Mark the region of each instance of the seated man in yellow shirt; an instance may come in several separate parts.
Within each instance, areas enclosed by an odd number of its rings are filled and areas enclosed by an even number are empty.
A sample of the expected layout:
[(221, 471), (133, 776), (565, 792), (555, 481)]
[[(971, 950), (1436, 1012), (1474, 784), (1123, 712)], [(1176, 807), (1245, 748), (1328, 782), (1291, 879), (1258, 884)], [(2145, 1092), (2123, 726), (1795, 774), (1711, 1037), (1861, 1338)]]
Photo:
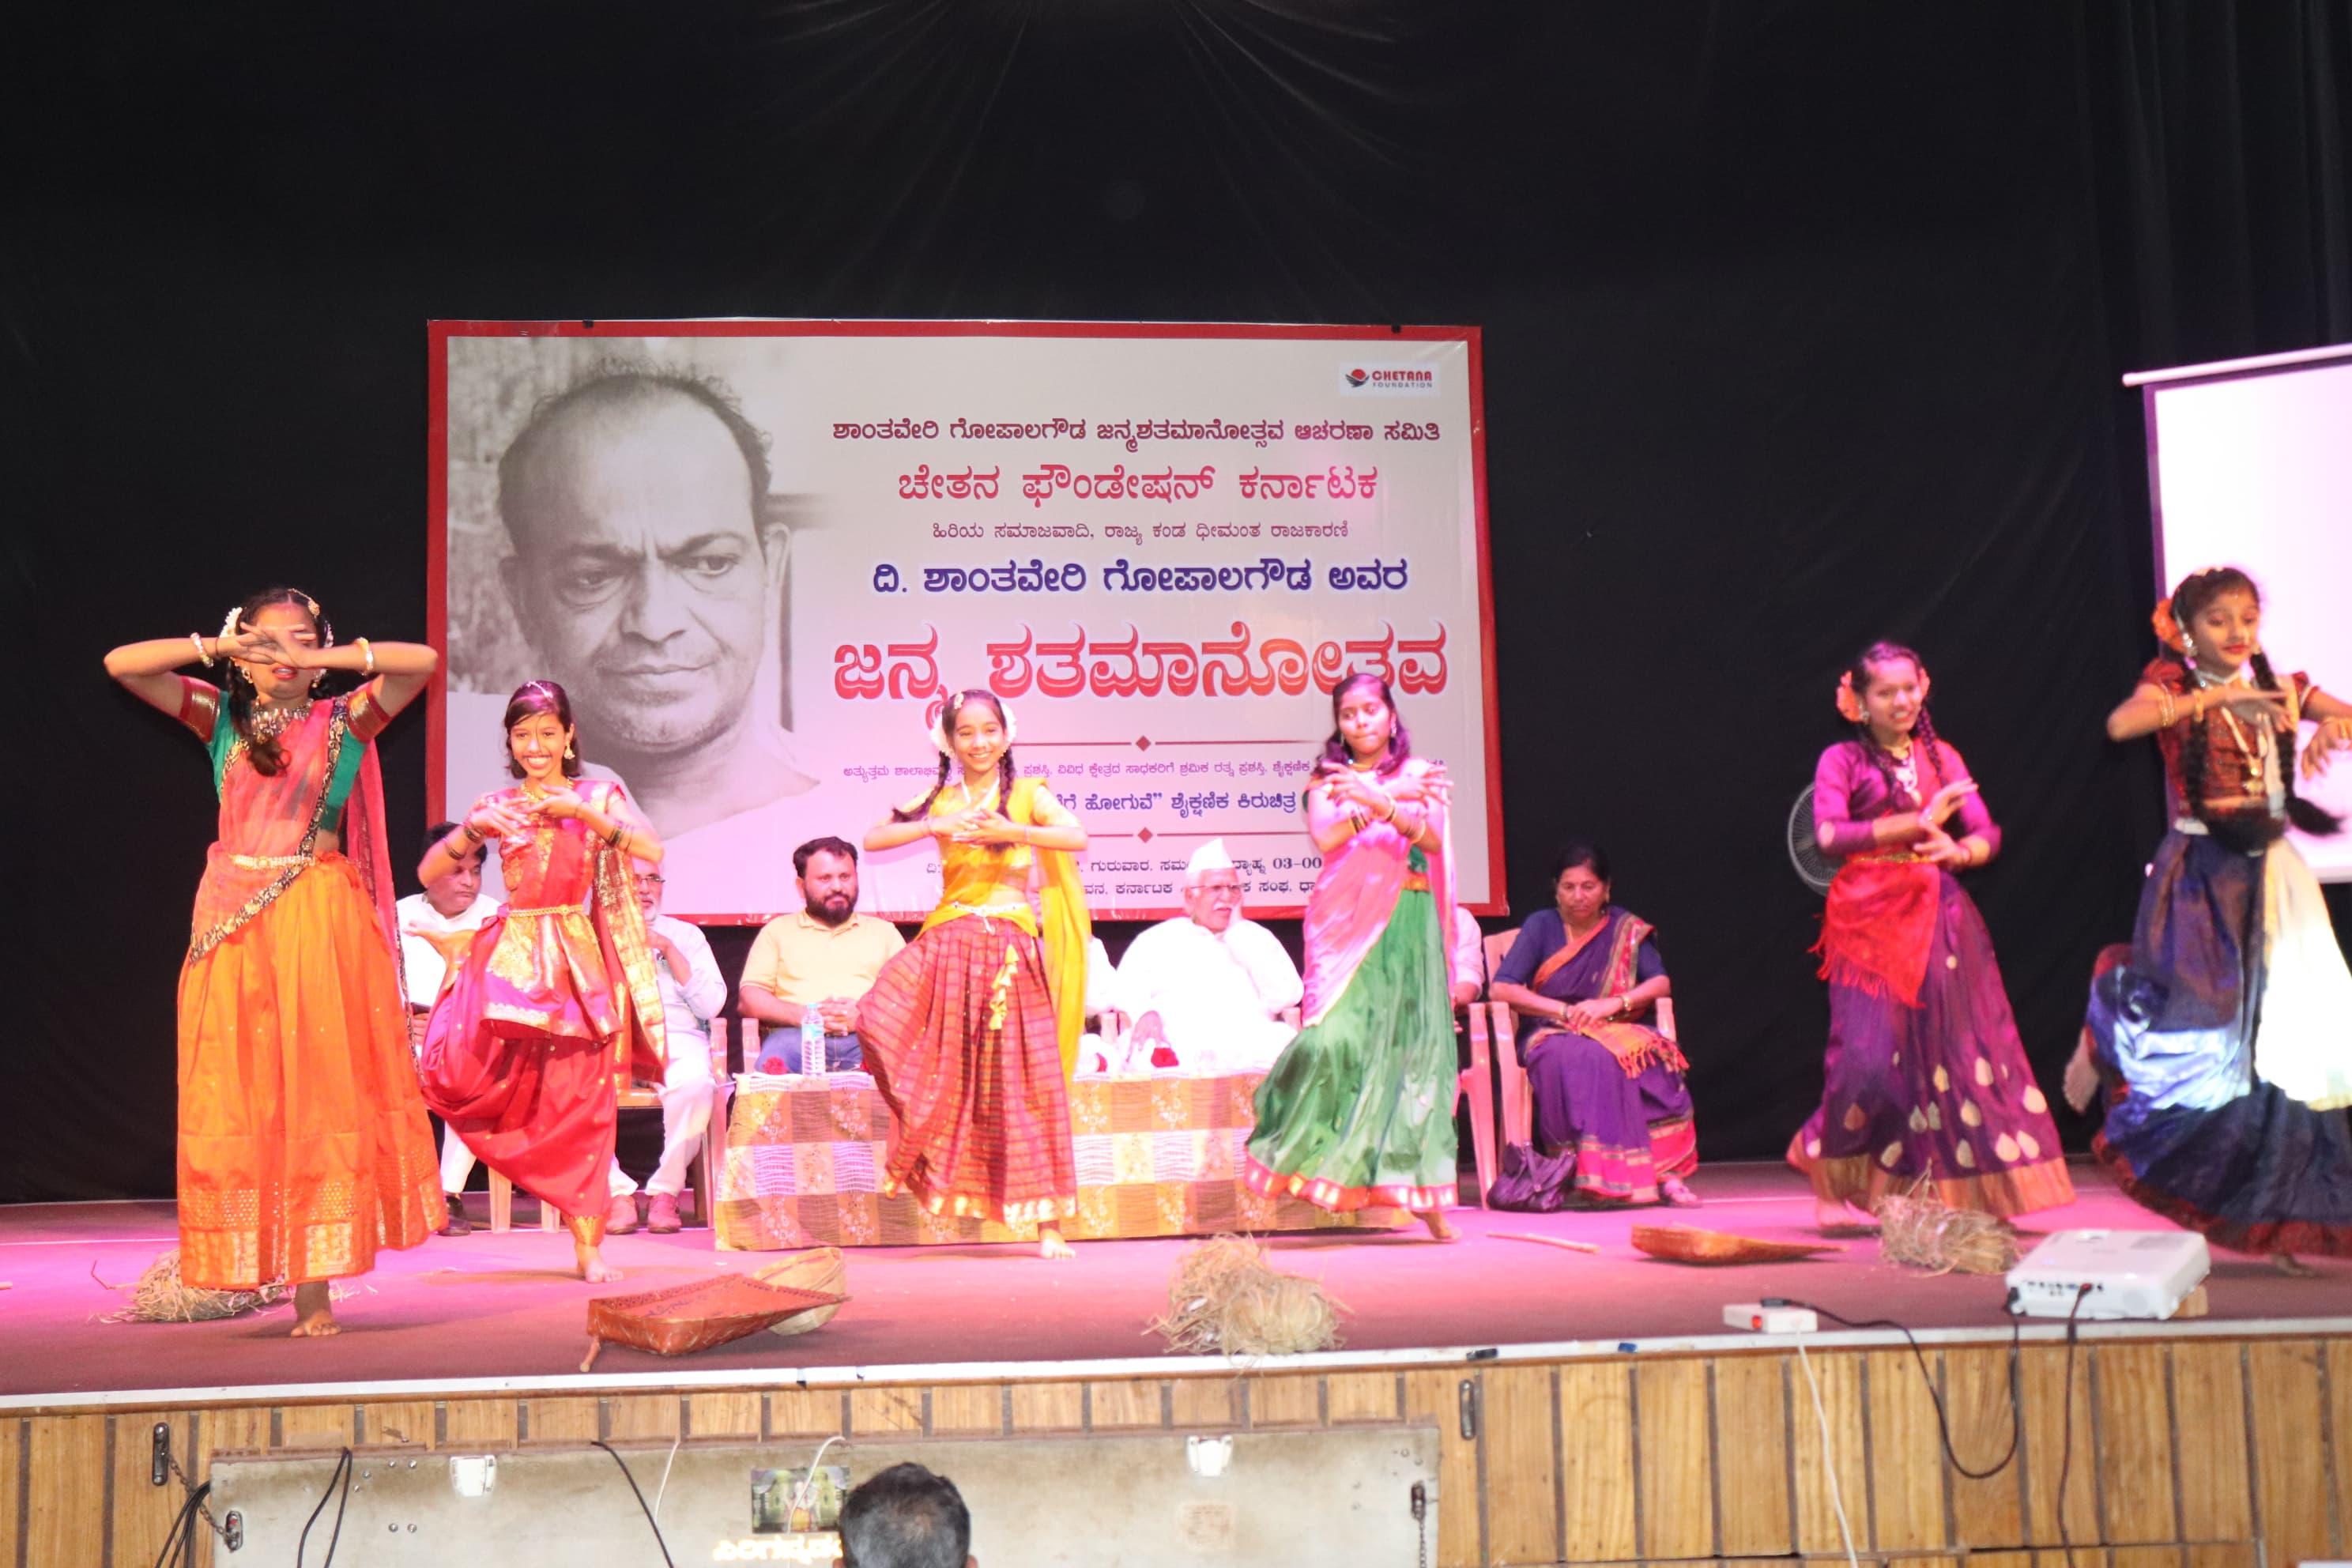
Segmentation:
[(885, 963), (906, 945), (900, 931), (887, 921), (857, 913), (857, 850), (842, 838), (826, 837), (801, 845), (793, 858), (804, 910), (767, 922), (755, 939), (743, 970), (739, 993), (739, 1012), (763, 1026), (760, 1048), (747, 1053), (746, 1070), (794, 1074), (802, 1071), (800, 1029), (804, 1013), (814, 1010), (822, 1020), (825, 1037), (826, 1071), (851, 1070), (862, 1066), (862, 1048), (855, 1033), (856, 1007)]

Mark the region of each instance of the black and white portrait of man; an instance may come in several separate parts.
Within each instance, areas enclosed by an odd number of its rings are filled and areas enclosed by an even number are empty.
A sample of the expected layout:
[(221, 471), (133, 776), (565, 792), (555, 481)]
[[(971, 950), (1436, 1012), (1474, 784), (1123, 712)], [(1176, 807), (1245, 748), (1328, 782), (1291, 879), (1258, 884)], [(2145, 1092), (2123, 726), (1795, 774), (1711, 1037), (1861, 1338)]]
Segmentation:
[[(673, 901), (701, 915), (761, 913), (791, 895), (790, 847), (813, 832), (839, 826), (810, 817), (817, 779), (803, 764), (787, 725), (790, 676), (782, 634), (793, 537), (772, 474), (770, 443), (720, 379), (677, 363), (603, 358), (576, 369), (544, 362), (476, 387), (451, 376), (451, 795), (496, 785), (492, 775), (467, 783), (466, 759), (498, 738), (462, 732), (523, 679), (552, 679), (570, 693), (588, 771), (621, 781), (667, 841)], [(461, 539), (467, 500), (494, 509), (497, 526)], [(513, 434), (460, 429), (461, 416), (478, 409), (489, 424), (502, 412)], [(481, 453), (470, 493), (460, 472), (465, 450)], [(510, 360), (530, 340), (492, 344)]]

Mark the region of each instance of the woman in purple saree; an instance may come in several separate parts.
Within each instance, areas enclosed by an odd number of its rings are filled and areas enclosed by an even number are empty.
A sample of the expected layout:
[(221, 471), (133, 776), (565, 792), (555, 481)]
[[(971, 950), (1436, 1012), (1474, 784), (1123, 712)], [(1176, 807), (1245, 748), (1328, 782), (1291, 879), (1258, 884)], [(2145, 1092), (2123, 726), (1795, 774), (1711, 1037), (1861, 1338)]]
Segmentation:
[(1554, 868), (1555, 908), (1530, 915), (1495, 976), (1490, 993), (1519, 1016), (1517, 1046), (1532, 1092), (1537, 1159), (1526, 1173), (1509, 1172), (1488, 1199), (1496, 1206), (1548, 1210), (1580, 1204), (1696, 1204), (1682, 1178), (1697, 1166), (1685, 1059), (1647, 1016), (1672, 988), (1647, 922), (1610, 902), (1610, 873), (1606, 855), (1591, 846), (1571, 845), (1560, 852)]

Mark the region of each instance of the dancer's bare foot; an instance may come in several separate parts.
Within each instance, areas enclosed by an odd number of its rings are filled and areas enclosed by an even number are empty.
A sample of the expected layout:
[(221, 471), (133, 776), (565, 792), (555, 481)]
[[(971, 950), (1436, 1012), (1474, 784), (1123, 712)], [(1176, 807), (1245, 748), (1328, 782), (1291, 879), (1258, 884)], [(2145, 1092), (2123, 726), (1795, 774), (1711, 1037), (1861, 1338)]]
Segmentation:
[(1456, 1238), (1457, 1234), (1450, 1225), (1443, 1210), (1434, 1208), (1418, 1213), (1418, 1217), (1422, 1220), (1433, 1237), (1441, 1241), (1450, 1241)]
[(1880, 1226), (1876, 1217), (1848, 1201), (1816, 1198), (1816, 1225), (1826, 1235), (1846, 1235), (1874, 1231)]
[(1074, 1258), (1076, 1255), (1074, 1247), (1066, 1240), (1057, 1228), (1051, 1226), (1041, 1226), (1039, 1233), (1039, 1256), (1043, 1258), (1055, 1260)]
[(2318, 1270), (2296, 1258), (2293, 1254), (2282, 1251), (2270, 1255), (2270, 1263), (2274, 1271), (2288, 1278), (2304, 1279), (2318, 1278)]
[(580, 1276), (585, 1282), (599, 1283), (617, 1281), (624, 1278), (623, 1271), (608, 1263), (602, 1258), (600, 1247), (575, 1241), (575, 1257)]
[(2066, 1065), (2062, 1081), (2062, 1091), (2068, 1104), (2079, 1114), (2088, 1110), (2099, 1089), (2099, 1077), (2089, 1039), (2084, 1037)]
[(331, 1285), (326, 1282), (297, 1284), (294, 1296), (297, 1321), (290, 1331), (290, 1337), (329, 1337), (339, 1333), (341, 1326), (333, 1315)]
[(1660, 1177), (1658, 1184), (1661, 1202), (1671, 1206), (1700, 1206), (1701, 1200), (1680, 1177), (1669, 1174)]

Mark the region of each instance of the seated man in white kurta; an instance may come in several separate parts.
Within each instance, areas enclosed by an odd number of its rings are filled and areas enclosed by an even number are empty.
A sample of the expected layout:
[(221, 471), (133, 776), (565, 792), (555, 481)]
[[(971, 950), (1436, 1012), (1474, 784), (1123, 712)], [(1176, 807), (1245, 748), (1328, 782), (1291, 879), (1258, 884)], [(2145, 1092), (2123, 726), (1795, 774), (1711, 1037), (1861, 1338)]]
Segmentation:
[(1221, 840), (1213, 840), (1198, 848), (1188, 863), (1183, 886), (1186, 915), (1149, 927), (1133, 940), (1118, 968), (1119, 1007), (1132, 1018), (1131, 1050), (1144, 1060), (1164, 1045), (1187, 1073), (1265, 1071), (1297, 1030), (1280, 1015), (1299, 1004), (1304, 989), (1298, 970), (1273, 933), (1240, 914), (1246, 889)]

